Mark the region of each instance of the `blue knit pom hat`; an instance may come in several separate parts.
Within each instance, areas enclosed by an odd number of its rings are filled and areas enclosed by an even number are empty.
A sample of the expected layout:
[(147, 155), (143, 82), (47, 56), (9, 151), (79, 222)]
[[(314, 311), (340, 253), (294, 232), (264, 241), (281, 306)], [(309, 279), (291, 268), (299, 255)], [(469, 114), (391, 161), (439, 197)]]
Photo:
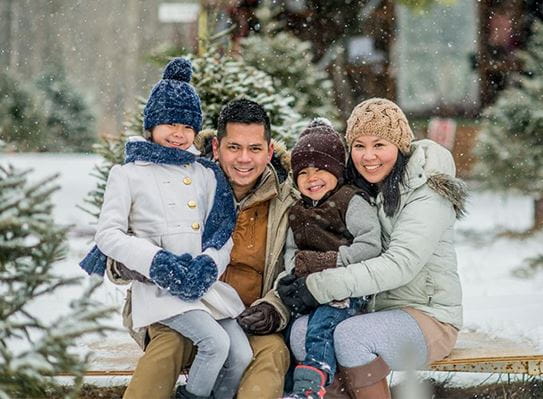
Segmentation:
[(158, 125), (163, 124), (172, 124), (177, 123), (191, 126), (197, 134), (201, 130), (202, 115), (200, 99), (193, 86), (189, 85), (192, 75), (192, 66), (190, 61), (184, 58), (175, 58), (167, 64), (163, 74), (163, 78), (155, 85), (151, 91), (146, 105), (144, 111), (144, 129), (149, 130)]

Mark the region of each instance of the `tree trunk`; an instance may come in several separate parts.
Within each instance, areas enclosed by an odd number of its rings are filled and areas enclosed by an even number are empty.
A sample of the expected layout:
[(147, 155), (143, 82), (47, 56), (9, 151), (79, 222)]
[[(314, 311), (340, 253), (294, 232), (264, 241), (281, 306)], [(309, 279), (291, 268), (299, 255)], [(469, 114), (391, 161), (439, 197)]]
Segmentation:
[(0, 25), (0, 65), (6, 69), (10, 64), (11, 57), (12, 35), (12, 0), (6, 0), (4, 1), (0, 1), (0, 19), (2, 22)]
[(534, 223), (533, 230), (538, 230), (543, 229), (543, 196), (540, 197), (535, 199), (534, 200)]

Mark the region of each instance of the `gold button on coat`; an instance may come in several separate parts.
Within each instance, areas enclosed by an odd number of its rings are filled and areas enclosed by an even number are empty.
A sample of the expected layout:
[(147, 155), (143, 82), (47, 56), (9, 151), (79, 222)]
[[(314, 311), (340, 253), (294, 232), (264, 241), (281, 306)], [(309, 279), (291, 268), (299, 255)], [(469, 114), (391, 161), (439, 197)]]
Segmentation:
[(200, 226), (201, 225), (197, 222), (193, 222), (191, 226), (193, 230), (199, 230)]
[(192, 179), (190, 177), (187, 177), (183, 178), (183, 183), (186, 185), (190, 185), (192, 183)]
[(189, 208), (196, 208), (197, 205), (195, 201), (193, 200), (189, 200), (187, 204)]

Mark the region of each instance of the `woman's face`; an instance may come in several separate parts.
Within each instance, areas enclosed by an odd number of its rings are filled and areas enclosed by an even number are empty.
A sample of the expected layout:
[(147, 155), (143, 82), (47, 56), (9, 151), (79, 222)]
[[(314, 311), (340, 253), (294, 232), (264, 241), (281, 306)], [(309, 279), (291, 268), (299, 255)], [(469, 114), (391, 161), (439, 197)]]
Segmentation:
[(351, 153), (351, 157), (354, 165), (359, 173), (370, 183), (380, 183), (390, 174), (396, 162), (398, 155), (398, 148), (393, 144), (383, 139), (376, 136), (360, 136), (352, 142)]

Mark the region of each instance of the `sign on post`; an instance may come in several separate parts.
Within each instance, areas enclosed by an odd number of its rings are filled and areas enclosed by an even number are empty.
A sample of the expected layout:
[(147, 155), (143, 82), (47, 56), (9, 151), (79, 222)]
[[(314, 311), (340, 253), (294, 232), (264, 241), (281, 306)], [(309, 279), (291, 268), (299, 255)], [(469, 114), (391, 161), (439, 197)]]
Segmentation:
[(442, 145), (446, 148), (452, 151), (455, 141), (455, 137), (457, 124), (453, 119), (449, 118), (445, 118), (433, 117), (430, 121), (428, 127), (428, 132), (427, 137), (432, 140)]
[(158, 17), (160, 22), (167, 23), (194, 23), (197, 19), (200, 8), (199, 4), (195, 3), (160, 3), (158, 11)]

